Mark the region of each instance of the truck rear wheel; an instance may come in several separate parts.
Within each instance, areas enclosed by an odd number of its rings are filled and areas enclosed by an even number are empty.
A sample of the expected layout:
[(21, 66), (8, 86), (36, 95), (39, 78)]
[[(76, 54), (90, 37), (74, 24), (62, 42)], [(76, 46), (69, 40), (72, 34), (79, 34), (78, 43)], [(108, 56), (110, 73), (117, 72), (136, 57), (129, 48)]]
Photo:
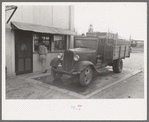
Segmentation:
[(63, 74), (55, 72), (52, 68), (51, 71), (51, 75), (53, 78), (54, 79), (60, 79), (61, 78)]
[(117, 59), (119, 60), (115, 60), (113, 63), (113, 72), (116, 73), (121, 73), (123, 68), (123, 63), (122, 59)]
[(80, 75), (80, 83), (82, 86), (86, 86), (89, 85), (92, 79), (93, 73), (91, 66), (89, 66), (83, 70)]

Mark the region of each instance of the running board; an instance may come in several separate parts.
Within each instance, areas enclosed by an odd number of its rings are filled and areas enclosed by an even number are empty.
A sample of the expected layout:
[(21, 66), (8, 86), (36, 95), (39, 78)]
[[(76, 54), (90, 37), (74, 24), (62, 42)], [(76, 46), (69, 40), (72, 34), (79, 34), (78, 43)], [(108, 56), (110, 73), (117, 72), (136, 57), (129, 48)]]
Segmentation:
[(104, 70), (105, 72), (106, 68), (105, 67), (103, 68), (97, 69), (95, 70), (99, 73), (103, 73)]

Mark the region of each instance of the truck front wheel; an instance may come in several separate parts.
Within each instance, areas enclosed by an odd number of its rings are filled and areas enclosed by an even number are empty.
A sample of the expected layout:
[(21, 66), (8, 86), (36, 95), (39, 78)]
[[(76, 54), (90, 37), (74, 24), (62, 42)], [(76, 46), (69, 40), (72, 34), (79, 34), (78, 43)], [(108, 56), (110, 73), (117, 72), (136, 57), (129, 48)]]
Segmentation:
[(60, 79), (61, 78), (63, 74), (55, 72), (52, 68), (51, 71), (51, 75), (53, 78), (54, 79)]
[(123, 63), (122, 59), (117, 59), (119, 60), (115, 60), (113, 63), (113, 72), (116, 73), (121, 73), (123, 68)]
[(80, 83), (82, 86), (86, 86), (89, 85), (92, 79), (93, 73), (91, 66), (89, 66), (83, 70), (80, 75)]

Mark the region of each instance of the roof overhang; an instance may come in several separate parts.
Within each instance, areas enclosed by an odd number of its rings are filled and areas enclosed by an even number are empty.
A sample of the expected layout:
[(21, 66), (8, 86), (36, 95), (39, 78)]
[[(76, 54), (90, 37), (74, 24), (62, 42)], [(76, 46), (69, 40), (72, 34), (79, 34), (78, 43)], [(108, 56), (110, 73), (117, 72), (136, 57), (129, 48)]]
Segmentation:
[(77, 35), (75, 32), (65, 29), (58, 28), (46, 26), (39, 25), (37, 24), (25, 23), (12, 21), (11, 23), (11, 27), (14, 29), (17, 29), (27, 31), (37, 32), (42, 33), (55, 34), (66, 35), (70, 35), (74, 36)]
[(5, 7), (5, 11), (12, 10), (12, 9), (16, 9), (18, 7), (13, 5), (9, 5)]
[(9, 18), (7, 22), (8, 23), (14, 14), (18, 7), (13, 5), (9, 5), (11, 6), (7, 6), (5, 7), (5, 11), (6, 11), (14, 9)]

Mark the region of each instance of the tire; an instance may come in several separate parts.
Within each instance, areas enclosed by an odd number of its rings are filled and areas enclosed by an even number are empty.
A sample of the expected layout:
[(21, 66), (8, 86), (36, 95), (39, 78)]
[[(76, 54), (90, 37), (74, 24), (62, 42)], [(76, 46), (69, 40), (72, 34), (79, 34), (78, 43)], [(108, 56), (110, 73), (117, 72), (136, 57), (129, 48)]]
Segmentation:
[(91, 66), (89, 66), (83, 70), (80, 75), (80, 83), (82, 86), (86, 86), (89, 85), (92, 80), (93, 75), (93, 71)]
[(54, 79), (60, 79), (61, 78), (63, 74), (55, 72), (52, 68), (51, 71), (51, 75), (53, 78)]
[(114, 61), (113, 64), (112, 69), (113, 67), (113, 72), (116, 73), (116, 67), (115, 69), (116, 65), (115, 67), (116, 61)]
[(113, 72), (116, 73), (121, 73), (123, 68), (123, 63), (122, 59), (118, 59), (120, 60), (115, 60), (113, 63)]

